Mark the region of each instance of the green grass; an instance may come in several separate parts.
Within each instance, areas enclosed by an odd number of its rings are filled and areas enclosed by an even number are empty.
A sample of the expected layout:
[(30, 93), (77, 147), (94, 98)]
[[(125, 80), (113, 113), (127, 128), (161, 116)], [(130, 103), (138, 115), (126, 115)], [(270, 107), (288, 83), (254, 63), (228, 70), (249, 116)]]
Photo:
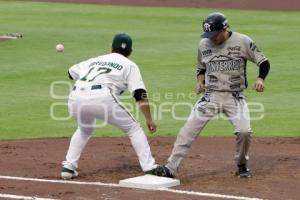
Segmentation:
[[(197, 47), (200, 37), (202, 20), (212, 9), (130, 7), (90, 5), (0, 1), (0, 30), (2, 34), (13, 32), (23, 33), (25, 38), (12, 41), (0, 43), (0, 91), (1, 95), (0, 102), (1, 109), (0, 120), (0, 139), (40, 138), (45, 137), (69, 137), (73, 132), (76, 126), (72, 120), (57, 121), (50, 118), (50, 108), (53, 103), (66, 103), (67, 99), (55, 99), (50, 96), (50, 84), (55, 81), (68, 81), (66, 73), (69, 66), (85, 59), (109, 52), (111, 39), (116, 32), (128, 32), (134, 39), (134, 52), (131, 58), (139, 65), (148, 89), (150, 98), (154, 104), (153, 112), (164, 103), (166, 111), (173, 107), (165, 103), (185, 102), (193, 104), (197, 98), (187, 98), (188, 94), (193, 92), (195, 80), (194, 74), (195, 68)], [(252, 121), (252, 126), (257, 136), (300, 136), (298, 123), (300, 107), (300, 63), (298, 55), (300, 51), (298, 43), (300, 31), (300, 12), (276, 12), (225, 10), (219, 10), (226, 14), (233, 30), (247, 34), (253, 38), (270, 60), (272, 69), (266, 83), (266, 91), (262, 94), (254, 92), (250, 87), (247, 92), (249, 102), (261, 102), (265, 107), (264, 120)], [(174, 120), (169, 112), (165, 111), (157, 121), (159, 127), (157, 135), (175, 135), (186, 120)], [(233, 129), (230, 123), (224, 120), (214, 120), (207, 126), (201, 135), (231, 136)], [(98, 136), (118, 136), (123, 135), (118, 129), (111, 127), (96, 130)], [(249, 64), (248, 69), (249, 82), (252, 86), (259, 69), (253, 64)], [(182, 106), (176, 108), (176, 116), (181, 117), (188, 117), (191, 108)], [(55, 115), (61, 117), (68, 116), (66, 105), (55, 108)], [(55, 92), (67, 96), (68, 92), (68, 86), (57, 86)], [(64, 43), (66, 52), (60, 54), (55, 52), (56, 43)], [(141, 113), (133, 111), (142, 122)], [(187, 97), (180, 96), (176, 99), (176, 93), (183, 93)], [(134, 101), (126, 100), (132, 105)]]

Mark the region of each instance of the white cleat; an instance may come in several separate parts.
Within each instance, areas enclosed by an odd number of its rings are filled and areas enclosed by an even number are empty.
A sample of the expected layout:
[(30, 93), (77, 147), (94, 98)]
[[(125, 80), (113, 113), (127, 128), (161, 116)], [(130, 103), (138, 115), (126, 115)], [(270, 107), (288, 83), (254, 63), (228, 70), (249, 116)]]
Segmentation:
[(61, 178), (65, 180), (67, 180), (78, 177), (79, 173), (77, 172), (75, 168), (68, 164), (64, 162), (63, 161), (63, 166), (61, 172)]
[(78, 177), (79, 174), (78, 173), (76, 170), (72, 171), (74, 170), (70, 170), (68, 169), (63, 167), (61, 173), (61, 175), (62, 179), (67, 180)]

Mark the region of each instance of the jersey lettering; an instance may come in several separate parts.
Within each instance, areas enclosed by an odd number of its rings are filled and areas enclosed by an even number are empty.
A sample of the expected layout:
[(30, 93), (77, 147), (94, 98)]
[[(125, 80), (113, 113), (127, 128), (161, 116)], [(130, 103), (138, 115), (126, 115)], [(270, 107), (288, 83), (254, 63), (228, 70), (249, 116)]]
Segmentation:
[(213, 58), (213, 59), (206, 64), (207, 69), (207, 73), (215, 72), (234, 71), (239, 70), (242, 63), (242, 61), (241, 59), (237, 59), (235, 60), (225, 57), (221, 58), (222, 59), (220, 60), (215, 60), (215, 58), (217, 59), (221, 59), (216, 57)]
[(123, 68), (123, 66), (117, 63), (110, 62), (100, 61), (96, 61), (98, 62), (93, 62), (88, 66), (91, 67), (95, 65), (102, 66), (110, 67), (118, 70), (122, 70)]

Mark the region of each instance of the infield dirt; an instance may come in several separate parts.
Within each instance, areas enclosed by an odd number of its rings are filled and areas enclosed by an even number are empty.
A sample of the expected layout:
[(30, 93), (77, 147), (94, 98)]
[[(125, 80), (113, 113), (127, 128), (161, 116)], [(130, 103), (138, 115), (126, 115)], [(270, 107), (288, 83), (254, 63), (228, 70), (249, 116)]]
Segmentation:
[[(299, 187), (300, 183), (300, 138), (254, 138), (250, 155), (251, 160), (250, 165), (254, 177), (247, 179), (241, 179), (234, 176), (236, 168), (233, 161), (234, 147), (234, 138), (228, 137), (199, 137), (193, 145), (189, 154), (180, 167), (178, 177), (181, 181), (181, 185), (177, 189), (216, 193), (271, 199), (297, 199), (300, 195)], [(50, 139), (46, 140), (0, 141), (1, 171), (0, 175), (60, 180), (61, 161), (63, 160), (68, 147), (69, 139)], [(144, 174), (140, 168), (137, 158), (128, 138), (92, 138), (82, 156), (79, 167), (80, 176), (75, 180), (79, 181), (113, 183), (118, 183), (119, 180)], [(62, 184), (26, 182), (0, 179), (0, 193), (27, 195), (65, 199), (105, 199), (100, 197), (110, 197), (106, 199), (198, 199), (199, 197), (141, 190), (115, 188), (91, 186), (78, 186)], [(149, 139), (153, 154), (159, 164), (165, 163), (172, 149), (175, 137), (156, 137)], [(213, 199), (202, 197), (201, 199)]]

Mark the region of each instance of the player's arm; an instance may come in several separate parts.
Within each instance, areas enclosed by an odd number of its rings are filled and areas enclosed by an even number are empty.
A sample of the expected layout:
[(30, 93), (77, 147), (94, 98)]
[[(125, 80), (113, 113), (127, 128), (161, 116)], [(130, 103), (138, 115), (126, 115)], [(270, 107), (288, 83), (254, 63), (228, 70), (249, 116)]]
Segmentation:
[(268, 74), (270, 69), (270, 64), (268, 60), (266, 60), (262, 62), (259, 66), (259, 74), (255, 82), (254, 86), (255, 90), (259, 92), (263, 92), (264, 90), (264, 81)]
[(78, 64), (71, 66), (68, 71), (68, 76), (70, 80), (78, 80), (80, 76), (79, 74), (80, 70), (80, 65)]
[(154, 133), (156, 130), (156, 125), (154, 121), (153, 120), (150, 109), (149, 102), (147, 97), (147, 93), (145, 89), (136, 89), (133, 94), (134, 98), (135, 98), (137, 103), (138, 103), (139, 107), (143, 114), (145, 118), (147, 125), (148, 128), (151, 133)]
[(196, 88), (195, 87), (196, 94), (199, 94), (205, 91), (205, 70), (202, 71), (203, 74), (199, 74), (197, 77), (197, 81)]
[(71, 75), (69, 71), (68, 72), (68, 76), (70, 80), (74, 80), (74, 79)]
[(151, 133), (154, 133), (156, 130), (156, 125), (154, 121), (153, 120), (150, 110), (149, 102), (147, 97), (147, 93), (145, 87), (140, 71), (137, 65), (132, 65), (130, 69), (130, 71), (127, 77), (128, 88), (129, 90), (133, 95), (133, 96), (138, 104), (140, 109), (142, 112), (145, 118), (147, 125), (148, 128)]
[(270, 64), (268, 60), (265, 56), (259, 49), (252, 39), (247, 36), (244, 39), (244, 43), (247, 50), (247, 53), (246, 58), (250, 60), (251, 62), (256, 63), (259, 68), (259, 74), (256, 80), (254, 85), (254, 89), (258, 92), (263, 92), (264, 90), (264, 81), (268, 74), (270, 69)]
[(202, 55), (200, 49), (198, 49), (198, 62), (196, 74), (197, 78), (197, 81), (195, 89), (196, 94), (199, 94), (205, 91), (205, 76), (206, 70), (205, 66), (202, 62)]
[(75, 81), (80, 79), (80, 72), (84, 70), (85, 69), (89, 68), (89, 65), (88, 64), (92, 61), (90, 60), (95, 59), (93, 58), (88, 60), (87, 60), (74, 65), (70, 67), (68, 71), (68, 75), (71, 80), (75, 80)]

